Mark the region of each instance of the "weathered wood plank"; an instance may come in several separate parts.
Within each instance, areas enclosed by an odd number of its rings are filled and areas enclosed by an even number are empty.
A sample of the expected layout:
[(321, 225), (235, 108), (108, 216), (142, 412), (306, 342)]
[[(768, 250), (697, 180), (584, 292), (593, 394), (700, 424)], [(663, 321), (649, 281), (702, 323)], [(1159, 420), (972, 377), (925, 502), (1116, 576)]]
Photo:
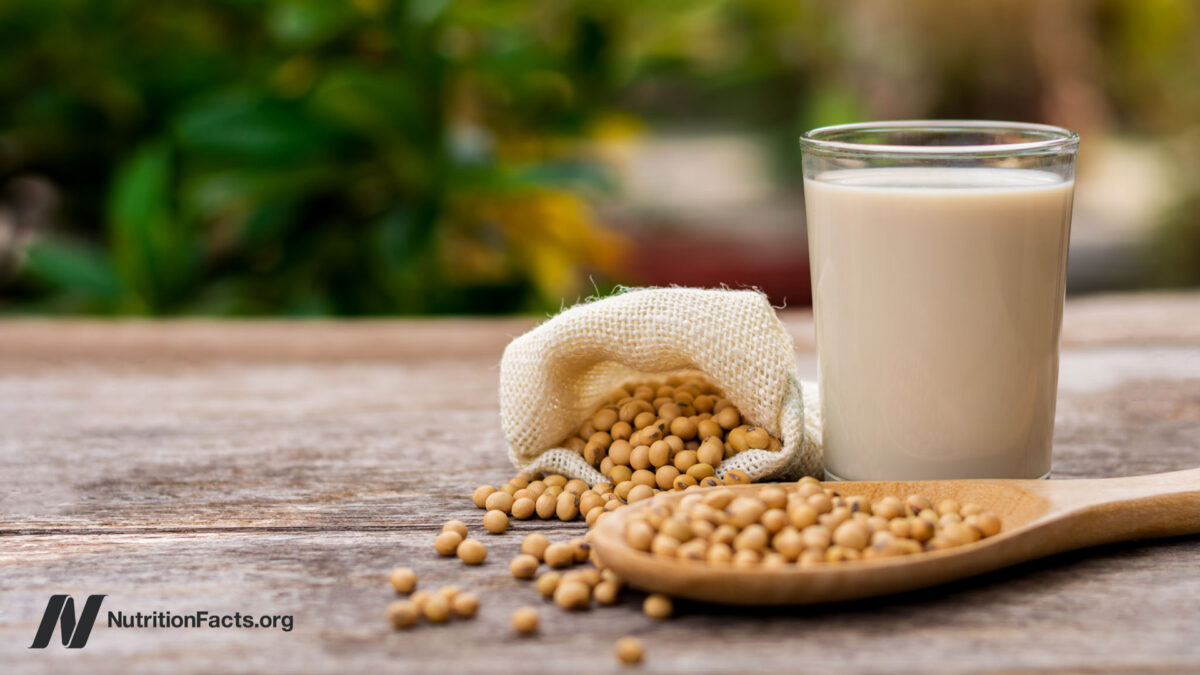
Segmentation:
[[(458, 516), (476, 529), (481, 514), (465, 498), (474, 486), (510, 476), (498, 423), (495, 391), (499, 351), (528, 321), (111, 324), (25, 320), (0, 323), (0, 662), (6, 671), (203, 670), (328, 672), (383, 670), (493, 672), (497, 666), (592, 672), (612, 669), (611, 641), (628, 631), (648, 635), (648, 671), (847, 670), (870, 672), (1014, 669), (1189, 670), (1199, 669), (1200, 538), (1128, 545), (1063, 556), (924, 594), (837, 607), (761, 612), (685, 604), (672, 622), (653, 623), (641, 616), (634, 592), (619, 607), (570, 616), (546, 606), (543, 637), (530, 642), (509, 636), (508, 613), (519, 604), (538, 603), (534, 591), (505, 572), (522, 534), (538, 529), (563, 537), (581, 535), (583, 525), (520, 521), (505, 536), (482, 535), (492, 548), (488, 563), (477, 569), (437, 558), (429, 545), (442, 521)], [(1055, 454), (1055, 477), (1109, 476), (1200, 466), (1200, 295), (1093, 298), (1068, 305)], [(294, 613), (296, 630), (174, 630), (97, 628), (86, 650), (27, 649), (50, 593), (109, 593), (105, 609)], [(483, 594), (480, 620), (396, 634), (382, 620), (388, 569), (401, 562), (419, 569), (426, 587), (452, 582)], [(808, 316), (790, 313), (784, 320), (796, 334), (801, 375), (815, 375)]]
[[(437, 559), (427, 545), (431, 533), (332, 533), (294, 535), (269, 533), (28, 537), (19, 551), (5, 554), (4, 626), (0, 639), (6, 665), (16, 670), (70, 672), (119, 670), (274, 672), (507, 672), (512, 669), (558, 672), (612, 671), (611, 643), (619, 636), (636, 632), (648, 640), (648, 672), (844, 671), (893, 673), (899, 670), (954, 672), (1021, 668), (1187, 670), (1200, 663), (1200, 646), (1194, 638), (1200, 582), (1194, 570), (1200, 541), (1190, 540), (1116, 547), (1066, 556), (919, 595), (830, 608), (755, 611), (682, 604), (673, 620), (656, 624), (638, 612), (639, 594), (627, 593), (621, 606), (568, 615), (537, 599), (533, 588), (508, 576), (504, 565), (515, 551), (515, 540), (492, 545), (492, 559), (477, 569)], [(110, 629), (100, 625), (83, 652), (26, 649), (49, 593), (109, 593), (106, 605), (111, 610), (293, 614), (295, 629), (214, 630)], [(380, 613), (390, 598), (385, 571), (400, 560), (419, 569), (427, 586), (451, 583), (480, 592), (484, 602), (479, 619), (399, 633), (388, 628)], [(512, 637), (506, 623), (512, 610), (524, 603), (542, 607), (543, 632), (535, 641)]]
[[(508, 340), (537, 324), (538, 318), (488, 319), (418, 319), (341, 321), (319, 320), (273, 320), (227, 321), (196, 319), (168, 321), (125, 320), (117, 321), (11, 318), (0, 322), (0, 369), (40, 362), (58, 363), (80, 359), (90, 362), (132, 361), (138, 364), (165, 362), (183, 366), (211, 361), (238, 362), (251, 360), (317, 362), (493, 356), (497, 358)], [(1064, 320), (1063, 341), (1066, 346), (1131, 344), (1146, 345), (1200, 345), (1200, 292), (1129, 295), (1100, 295), (1068, 301)], [(793, 335), (800, 352), (814, 349), (811, 313), (804, 310), (784, 310), (780, 316)]]
[(0, 322), (0, 363), (27, 360), (59, 362), (64, 360), (158, 362), (165, 361), (184, 365), (210, 361), (233, 362), (252, 360), (321, 362), (351, 360), (450, 358), (467, 355), (498, 355), (509, 340), (537, 323), (533, 318), (495, 319), (432, 319), (336, 321), (330, 320), (255, 320), (241, 321), (194, 319), (163, 321), (132, 319), (112, 321), (95, 320), (14, 318)]
[[(241, 527), (245, 526), (310, 527), (315, 523), (338, 527), (406, 522), (409, 512), (395, 496), (434, 488), (439, 496), (464, 495), (478, 482), (502, 480), (508, 471), (496, 413), (495, 372), (489, 359), (460, 359), (419, 364), (349, 363), (304, 367), (294, 364), (224, 364), (205, 367), (129, 370), (85, 364), (60, 366), (51, 374), (6, 377), (0, 385), (0, 408), (7, 418), (0, 451), (19, 470), (0, 476), (5, 520), (0, 529), (60, 527)], [(1186, 467), (1197, 442), (1195, 421), (1200, 378), (1200, 350), (1179, 348), (1160, 351), (1065, 353), (1055, 459), (1056, 476), (1123, 475)], [(815, 361), (809, 356), (799, 359), (802, 374), (815, 375)]]

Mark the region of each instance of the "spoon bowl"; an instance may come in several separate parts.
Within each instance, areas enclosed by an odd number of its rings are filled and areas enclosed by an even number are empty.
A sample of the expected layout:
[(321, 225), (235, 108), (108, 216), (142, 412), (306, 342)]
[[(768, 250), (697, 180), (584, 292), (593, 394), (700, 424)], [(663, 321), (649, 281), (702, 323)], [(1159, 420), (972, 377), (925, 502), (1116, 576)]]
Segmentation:
[[(903, 556), (805, 566), (792, 564), (781, 568), (742, 568), (653, 555), (630, 547), (623, 537), (625, 523), (654, 504), (675, 505), (691, 492), (667, 492), (606, 514), (589, 536), (598, 560), (636, 588), (694, 600), (737, 605), (785, 605), (845, 601), (914, 590), (968, 577), (1063, 551), (1138, 538), (1152, 538), (1200, 533), (1200, 469), (1125, 478), (1078, 480), (961, 480), (886, 482), (839, 482), (822, 484), (844, 496), (861, 496), (873, 501), (889, 494), (902, 498), (920, 493), (936, 504), (945, 499), (977, 504), (1001, 518), (1002, 528), (998, 534), (967, 545)], [(730, 489), (741, 495), (753, 495), (770, 482), (708, 489)]]

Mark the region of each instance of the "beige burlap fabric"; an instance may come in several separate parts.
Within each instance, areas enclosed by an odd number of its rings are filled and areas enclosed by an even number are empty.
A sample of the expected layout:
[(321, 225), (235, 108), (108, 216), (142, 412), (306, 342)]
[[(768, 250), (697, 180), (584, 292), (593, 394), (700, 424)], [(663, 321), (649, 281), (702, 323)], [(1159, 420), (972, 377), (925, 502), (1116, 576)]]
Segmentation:
[(521, 471), (560, 472), (594, 484), (604, 477), (577, 453), (559, 445), (603, 403), (606, 394), (623, 382), (639, 376), (698, 369), (718, 385), (748, 420), (781, 439), (781, 451), (749, 450), (723, 462), (716, 470), (719, 477), (732, 468), (742, 468), (753, 480), (819, 475), (822, 470), (819, 407), (816, 385), (796, 378), (793, 343), (765, 296), (757, 291), (678, 288), (635, 289), (569, 308), (510, 343), (501, 360), (500, 389), (501, 420), (511, 462)]

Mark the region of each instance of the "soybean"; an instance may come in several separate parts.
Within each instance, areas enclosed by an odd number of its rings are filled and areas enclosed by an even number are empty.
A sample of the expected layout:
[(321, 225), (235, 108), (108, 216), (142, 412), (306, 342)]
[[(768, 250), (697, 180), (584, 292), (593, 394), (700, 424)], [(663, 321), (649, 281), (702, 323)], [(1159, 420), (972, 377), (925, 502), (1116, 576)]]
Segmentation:
[(514, 558), (510, 564), (510, 571), (515, 578), (520, 579), (531, 579), (535, 575), (539, 565), (538, 559), (531, 555), (527, 554), (520, 554)]
[(626, 636), (617, 640), (614, 646), (615, 653), (619, 662), (625, 665), (632, 665), (640, 663), (644, 657), (644, 647), (642, 643), (638, 638), (631, 636)]
[(478, 596), (472, 593), (461, 593), (454, 598), (452, 602), (452, 608), (455, 614), (461, 618), (469, 619), (474, 618), (478, 611), (479, 605), (479, 600)]
[(414, 571), (406, 567), (397, 567), (390, 573), (389, 580), (391, 584), (397, 593), (409, 594), (416, 588), (418, 581), (417, 576)]
[(536, 506), (534, 499), (527, 497), (524, 497), (514, 500), (511, 509), (512, 516), (520, 520), (525, 520), (530, 518), (535, 514)]
[(529, 555), (542, 562), (545, 550), (549, 545), (549, 541), (547, 537), (540, 533), (531, 533), (524, 538), (521, 545), (521, 553)]
[(620, 586), (615, 581), (602, 581), (593, 588), (593, 596), (598, 604), (603, 605), (614, 605), (617, 601), (620, 589)]
[(471, 565), (477, 565), (482, 563), (486, 559), (487, 553), (486, 546), (481, 542), (475, 539), (467, 539), (457, 546), (457, 556), (465, 563)]
[(397, 600), (389, 605), (387, 609), (387, 616), (391, 624), (397, 628), (407, 628), (411, 627), (417, 623), (421, 615), (421, 611), (416, 604), (411, 601), (401, 600)]
[(435, 539), (434, 546), (435, 550), (439, 555), (446, 556), (454, 556), (463, 541), (463, 537), (456, 532), (452, 531), (446, 531), (439, 534)]
[(547, 571), (538, 577), (536, 583), (537, 590), (543, 597), (548, 598), (553, 597), (555, 591), (561, 579), (561, 573), (554, 571)]
[(444, 623), (449, 619), (450, 613), (450, 605), (448, 599), (441, 595), (436, 594), (426, 600), (424, 604), (422, 612), (427, 620), (433, 623)]
[(544, 562), (552, 568), (559, 569), (568, 567), (574, 562), (575, 558), (574, 553), (568, 544), (562, 543), (552, 543), (544, 550)]
[(670, 598), (662, 594), (651, 594), (645, 600), (643, 606), (643, 610), (646, 615), (654, 619), (662, 620), (670, 617), (673, 612), (673, 604)]
[(518, 609), (512, 615), (511, 622), (514, 629), (519, 635), (526, 636), (531, 635), (537, 632), (539, 623), (539, 616), (537, 610), (534, 608), (526, 606)]
[(496, 491), (487, 496), (484, 503), (484, 508), (490, 510), (498, 510), (506, 513), (510, 511), (514, 500), (511, 494), (503, 491)]
[(495, 487), (490, 485), (481, 485), (473, 492), (473, 503), (479, 508), (485, 508), (487, 498), (493, 493), (497, 491)]
[(586, 609), (590, 604), (590, 589), (587, 584), (580, 580), (564, 578), (558, 585), (553, 596), (555, 603), (565, 610), (575, 610)]
[(489, 510), (483, 520), (484, 526), (490, 533), (497, 534), (502, 533), (507, 530), (509, 522), (508, 516), (502, 510)]
[(591, 547), (584, 538), (576, 538), (569, 541), (568, 545), (573, 555), (574, 561), (577, 565), (586, 562), (590, 553)]

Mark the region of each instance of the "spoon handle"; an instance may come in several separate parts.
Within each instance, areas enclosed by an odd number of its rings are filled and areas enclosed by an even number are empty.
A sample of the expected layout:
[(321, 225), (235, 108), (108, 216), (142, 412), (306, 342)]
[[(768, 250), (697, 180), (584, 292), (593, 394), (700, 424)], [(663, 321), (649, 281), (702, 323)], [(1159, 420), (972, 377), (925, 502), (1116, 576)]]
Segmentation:
[(1045, 498), (1051, 505), (1051, 511), (1041, 519), (1042, 523), (1058, 525), (1055, 529), (1066, 539), (1064, 549), (1096, 545), (1134, 539), (1169, 537), (1200, 533), (1200, 468), (1174, 472), (1119, 478), (1101, 479), (1038, 481), (1027, 484), (1031, 491)]

